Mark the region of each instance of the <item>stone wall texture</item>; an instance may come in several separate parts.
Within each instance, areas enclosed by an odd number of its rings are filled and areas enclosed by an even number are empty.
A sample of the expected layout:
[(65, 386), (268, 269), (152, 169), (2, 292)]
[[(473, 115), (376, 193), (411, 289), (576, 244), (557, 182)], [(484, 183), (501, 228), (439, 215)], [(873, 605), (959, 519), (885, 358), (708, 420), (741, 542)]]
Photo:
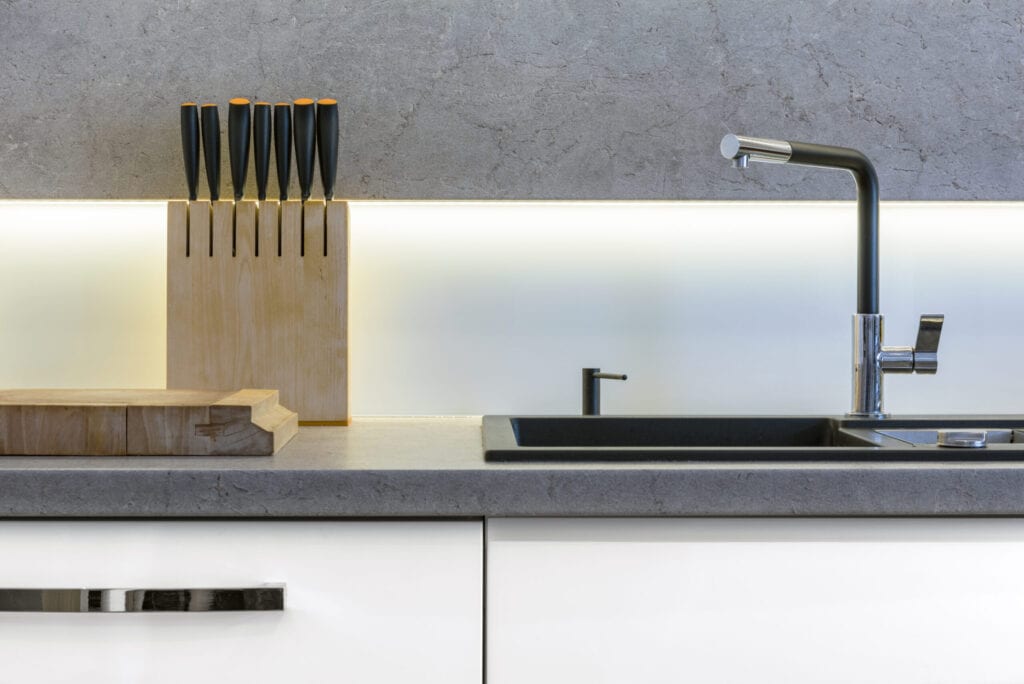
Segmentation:
[(883, 199), (1024, 199), (1024, 3), (992, 0), (778, 0), (254, 0), (247, 2), (124, 0), (0, 0), (0, 198), (171, 198), (185, 194), (177, 108), (183, 100), (220, 103), (223, 126), (229, 97), (272, 100), (335, 96), (341, 108), (338, 196), (354, 198), (649, 199), (852, 199), (853, 183), (844, 173), (761, 165), (737, 172), (718, 155), (718, 142), (726, 132), (851, 146), (866, 152), (878, 169)]

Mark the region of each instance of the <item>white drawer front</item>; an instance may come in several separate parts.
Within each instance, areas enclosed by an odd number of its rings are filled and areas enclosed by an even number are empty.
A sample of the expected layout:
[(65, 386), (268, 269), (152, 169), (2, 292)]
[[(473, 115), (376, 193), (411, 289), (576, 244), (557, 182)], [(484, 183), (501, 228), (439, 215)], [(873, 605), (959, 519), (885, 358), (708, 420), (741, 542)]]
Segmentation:
[(254, 586), (274, 582), (286, 583), (285, 609), (280, 612), (152, 613), (93, 614), (0, 612), (0, 681), (5, 682), (295, 682), (480, 682), (482, 662), (482, 524), (473, 522), (103, 521), (0, 521), (0, 588), (199, 588)]
[(697, 520), (693, 519), (573, 520), (489, 520), (488, 527), (488, 677), (489, 684), (722, 682), (795, 683), (844, 682), (955, 683), (1024, 681), (1020, 644), (1024, 622), (1024, 519), (808, 520)]

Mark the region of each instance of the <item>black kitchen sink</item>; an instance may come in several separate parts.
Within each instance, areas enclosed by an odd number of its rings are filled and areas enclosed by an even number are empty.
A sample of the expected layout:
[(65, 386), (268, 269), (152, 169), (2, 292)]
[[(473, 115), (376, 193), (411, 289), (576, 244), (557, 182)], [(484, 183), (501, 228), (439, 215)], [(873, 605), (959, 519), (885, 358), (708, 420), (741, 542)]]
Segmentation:
[(912, 417), (882, 420), (813, 416), (485, 416), (483, 420), (483, 443), (487, 461), (771, 461), (1012, 460), (1024, 459), (1024, 416), (989, 417), (979, 416)]

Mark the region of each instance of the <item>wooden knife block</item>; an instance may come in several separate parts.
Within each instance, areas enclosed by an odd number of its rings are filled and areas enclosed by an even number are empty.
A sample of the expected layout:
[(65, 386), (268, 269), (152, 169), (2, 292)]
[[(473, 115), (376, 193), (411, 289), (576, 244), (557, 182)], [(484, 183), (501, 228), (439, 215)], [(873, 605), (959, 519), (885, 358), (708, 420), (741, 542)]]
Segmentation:
[(168, 205), (167, 388), (217, 390), (259, 387), (278, 389), (281, 403), (298, 413), (300, 425), (347, 425), (350, 419), (348, 399), (347, 279), (348, 269), (348, 203), (343, 201), (214, 201), (170, 201)]

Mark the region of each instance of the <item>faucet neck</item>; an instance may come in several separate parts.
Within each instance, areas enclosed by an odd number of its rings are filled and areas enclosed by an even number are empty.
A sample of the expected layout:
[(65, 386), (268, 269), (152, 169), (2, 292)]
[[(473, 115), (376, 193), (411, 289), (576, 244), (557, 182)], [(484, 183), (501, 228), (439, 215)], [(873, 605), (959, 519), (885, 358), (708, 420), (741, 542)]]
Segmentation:
[(854, 149), (791, 141), (791, 155), (788, 163), (810, 166), (845, 169), (853, 174), (857, 187), (858, 233), (858, 297), (857, 314), (879, 314), (879, 195), (877, 175), (873, 166), (866, 156)]

